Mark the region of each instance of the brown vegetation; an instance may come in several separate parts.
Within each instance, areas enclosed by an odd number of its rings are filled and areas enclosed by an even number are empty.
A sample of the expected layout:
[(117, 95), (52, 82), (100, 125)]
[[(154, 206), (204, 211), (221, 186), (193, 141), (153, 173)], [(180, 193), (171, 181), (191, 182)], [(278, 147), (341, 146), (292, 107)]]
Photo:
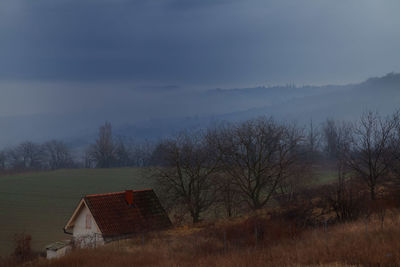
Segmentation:
[(17, 234), (14, 235), (14, 250), (10, 257), (4, 259), (0, 257), (0, 266), (12, 266), (22, 264), (37, 258), (39, 255), (38, 253), (33, 251), (31, 247), (31, 243), (32, 239), (31, 235), (27, 234), (24, 232)]
[[(235, 221), (228, 221), (191, 228), (182, 228), (150, 236), (146, 236), (144, 245), (141, 239), (114, 243), (99, 249), (78, 250), (63, 258), (51, 261), (41, 260), (31, 264), (37, 266), (400, 266), (400, 219), (397, 211), (388, 210), (383, 228), (378, 215), (371, 216), (368, 222), (364, 220), (327, 227), (322, 227), (299, 231), (295, 230), (291, 224), (278, 221), (268, 220), (262, 216), (248, 218)], [(258, 224), (264, 232), (256, 238), (253, 227)]]

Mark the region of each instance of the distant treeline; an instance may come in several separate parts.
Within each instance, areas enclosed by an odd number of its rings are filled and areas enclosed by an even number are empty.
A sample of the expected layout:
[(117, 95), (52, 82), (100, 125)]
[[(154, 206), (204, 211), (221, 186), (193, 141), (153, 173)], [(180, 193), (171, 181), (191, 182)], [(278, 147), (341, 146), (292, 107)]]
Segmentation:
[(143, 167), (152, 165), (152, 158), (155, 145), (149, 142), (145, 142), (137, 143), (128, 137), (115, 137), (112, 132), (112, 127), (110, 123), (107, 122), (99, 128), (98, 137), (93, 144), (91, 144), (85, 149), (83, 165), (87, 168), (102, 168), (125, 167)]
[(5, 171), (18, 171), (54, 169), (78, 167), (78, 163), (73, 158), (70, 150), (64, 142), (60, 141), (54, 140), (42, 144), (38, 144), (30, 141), (23, 142), (15, 147), (5, 149), (0, 152), (0, 170)]
[(124, 167), (142, 167), (150, 165), (154, 145), (149, 142), (136, 143), (125, 137), (116, 137), (112, 135), (111, 123), (105, 123), (99, 130), (99, 136), (92, 144), (88, 145), (85, 149), (73, 150), (64, 142), (60, 140), (54, 140), (43, 143), (37, 143), (29, 141), (25, 141), (14, 147), (7, 148), (0, 151), (0, 173), (19, 172), (41, 170), (52, 170), (70, 168), (101, 168)]
[[(197, 143), (201, 143), (213, 133), (212, 137), (215, 142), (223, 135), (224, 143), (230, 138), (242, 139), (238, 136), (232, 136), (235, 131), (239, 135), (239, 129), (246, 130), (249, 136), (245, 138), (266, 138), (265, 134), (273, 128), (282, 135), (291, 135), (285, 138), (292, 138), (297, 152), (297, 158), (311, 162), (318, 162), (322, 160), (335, 160), (339, 155), (342, 144), (336, 144), (343, 139), (353, 144), (353, 149), (365, 138), (362, 134), (378, 134), (377, 131), (389, 131), (388, 136), (382, 145), (394, 147), (394, 142), (398, 125), (399, 112), (383, 118), (377, 113), (367, 112), (357, 121), (337, 121), (328, 118), (324, 123), (317, 125), (310, 121), (309, 125), (301, 125), (280, 123), (271, 118), (263, 117), (238, 123), (230, 123), (226, 122), (207, 129), (196, 131), (183, 131), (173, 137), (165, 138), (156, 142), (135, 142), (133, 137), (114, 136), (112, 132), (112, 125), (107, 122), (99, 128), (97, 139), (82, 150), (74, 151), (64, 142), (60, 140), (53, 140), (43, 143), (37, 143), (29, 141), (25, 141), (14, 147), (4, 149), (0, 151), (0, 170), (52, 170), (66, 168), (101, 168), (158, 166), (167, 164), (165, 160), (166, 146), (173, 144), (177, 145), (184, 140), (195, 139)], [(220, 144), (213, 143), (214, 149)], [(383, 129), (384, 126), (391, 129)], [(253, 146), (257, 144), (248, 144)]]
[(302, 203), (300, 209), (306, 208), (305, 200), (314, 199), (315, 195), (308, 195), (315, 184), (315, 167), (327, 162), (336, 173), (336, 180), (318, 191), (324, 194), (318, 198), (326, 200), (319, 210), (333, 210), (341, 221), (354, 218), (363, 210), (360, 203), (365, 203), (365, 194), (373, 201), (380, 198), (387, 190), (400, 188), (400, 113), (396, 112), (388, 116), (382, 116), (375, 112), (366, 112), (356, 121), (350, 122), (328, 119), (322, 124), (297, 125), (293, 123), (284, 123), (265, 117), (234, 123), (222, 123), (199, 131), (186, 131), (154, 143), (136, 143), (127, 138), (114, 137), (110, 123), (106, 123), (99, 128), (98, 137), (77, 157), (73, 157), (71, 151), (66, 144), (60, 141), (50, 141), (43, 144), (24, 142), (17, 146), (0, 152), (0, 168), (4, 171), (48, 170), (64, 168), (101, 168), (147, 166), (157, 182), (157, 189), (167, 209), (171, 208), (175, 209), (174, 214), (189, 214), (195, 223), (199, 221), (204, 213), (217, 205), (229, 216), (236, 214), (244, 207), (253, 210), (261, 209), (271, 203), (293, 207), (298, 203)]

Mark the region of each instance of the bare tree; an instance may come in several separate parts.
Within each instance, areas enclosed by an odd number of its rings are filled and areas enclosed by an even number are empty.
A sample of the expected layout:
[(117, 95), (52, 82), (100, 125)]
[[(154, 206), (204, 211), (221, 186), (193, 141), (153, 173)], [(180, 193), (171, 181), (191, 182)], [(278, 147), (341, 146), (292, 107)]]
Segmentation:
[(82, 157), (83, 159), (83, 164), (85, 168), (94, 168), (96, 167), (95, 162), (92, 155), (92, 147), (90, 146), (85, 149)]
[(53, 170), (63, 168), (69, 168), (73, 166), (73, 160), (70, 151), (66, 145), (66, 144), (61, 141), (54, 140), (46, 142), (43, 146), (43, 149), (46, 156), (46, 162), (49, 168)]
[(233, 181), (231, 176), (227, 175), (224, 173), (219, 173), (215, 180), (216, 186), (216, 193), (217, 197), (216, 200), (225, 210), (227, 217), (232, 217), (236, 213), (241, 202), (241, 199), (237, 197), (238, 192), (239, 192)]
[(319, 128), (315, 126), (312, 120), (311, 120), (305, 136), (305, 142), (307, 154), (307, 158), (310, 162), (311, 164), (315, 162), (319, 153), (320, 148), (321, 144), (321, 133)]
[(391, 171), (395, 179), (396, 183), (400, 184), (400, 110), (398, 110), (398, 111), (394, 113), (392, 118), (395, 122), (396, 123), (394, 133), (391, 139), (389, 147), (390, 151), (390, 160), (391, 158), (390, 167)]
[(168, 199), (176, 205), (182, 204), (190, 214), (194, 224), (200, 220), (201, 213), (207, 210), (213, 203), (215, 199), (215, 190), (213, 181), (218, 165), (218, 161), (214, 148), (210, 146), (204, 133), (189, 134), (187, 133), (182, 133), (176, 137), (164, 141), (159, 144), (156, 150), (158, 155), (158, 161), (161, 166), (156, 169), (157, 181), (159, 186)]
[(6, 169), (7, 161), (7, 153), (4, 151), (0, 151), (0, 171), (4, 170)]
[(335, 161), (337, 173), (337, 179), (336, 183), (329, 187), (332, 190), (327, 195), (332, 208), (335, 212), (338, 220), (341, 221), (356, 219), (360, 212), (360, 199), (358, 195), (359, 187), (355, 182), (351, 174), (351, 169), (349, 166), (348, 161), (352, 152), (351, 149), (351, 145), (354, 129), (352, 124), (343, 122), (341, 124), (335, 123), (334, 127), (335, 137), (335, 141), (336, 143), (334, 147), (335, 154), (333, 160)]
[(251, 120), (221, 129), (218, 140), (219, 140), (218, 148), (221, 154), (221, 161), (225, 172), (230, 175), (234, 184), (239, 190), (242, 197), (252, 209), (260, 209), (266, 205), (281, 184), (287, 177), (289, 169), (295, 164), (297, 155), (296, 150), (303, 137), (296, 127), (286, 127), (277, 123), (272, 119), (261, 118), (256, 120)]
[(149, 166), (151, 161), (152, 153), (154, 149), (154, 145), (148, 141), (140, 142), (136, 142), (130, 138), (120, 136), (116, 139), (115, 146), (115, 166), (125, 167), (130, 166), (142, 167)]
[(353, 131), (353, 127), (351, 124), (343, 122), (342, 125), (336, 127), (336, 142), (335, 149), (336, 153), (335, 158), (337, 170), (337, 174), (339, 187), (345, 183), (348, 178), (350, 171), (349, 167), (347, 162), (351, 154), (351, 144)]
[(304, 139), (298, 146), (294, 152), (297, 157), (296, 161), (288, 170), (285, 177), (279, 185), (277, 192), (280, 193), (275, 196), (281, 205), (292, 205), (298, 194), (308, 187), (315, 181), (314, 172), (314, 164), (318, 159), (320, 148), (321, 135), (318, 127), (315, 126), (311, 119), (309, 126), (305, 128)]
[(134, 166), (144, 167), (150, 165), (152, 161), (152, 157), (155, 147), (154, 143), (153, 143), (149, 141), (143, 141), (145, 142), (138, 143), (133, 147), (132, 156), (132, 158)]
[(323, 135), (324, 139), (325, 151), (329, 158), (334, 159), (335, 159), (337, 155), (336, 156), (337, 150), (336, 152), (337, 146), (337, 128), (335, 120), (328, 118), (324, 124), (323, 125)]
[(10, 167), (16, 170), (39, 169), (43, 167), (43, 163), (44, 155), (41, 145), (28, 141), (27, 141), (20, 144), (16, 147), (11, 149), (7, 152), (7, 155), (9, 162)]
[(289, 206), (293, 204), (297, 197), (303, 190), (310, 186), (314, 180), (313, 174), (312, 165), (308, 160), (302, 159), (301, 154), (296, 163), (291, 166), (287, 171), (285, 176), (279, 184), (277, 188), (275, 198), (281, 206)]
[(89, 154), (91, 158), (95, 163), (96, 167), (103, 168), (108, 168), (112, 167), (115, 162), (115, 150), (116, 152), (115, 144), (113, 138), (112, 132), (112, 128), (111, 123), (107, 122), (99, 128), (99, 132), (98, 137), (95, 143), (90, 146), (89, 150)]
[(368, 187), (370, 192), (370, 196), (372, 200), (376, 199), (376, 190), (378, 185), (386, 179), (389, 173), (391, 157), (389, 154), (390, 142), (393, 138), (394, 131), (396, 127), (396, 120), (390, 117), (382, 118), (376, 113), (372, 112), (363, 114), (355, 130), (352, 142), (352, 151), (348, 163), (351, 169), (365, 182)]
[(14, 237), (15, 247), (13, 252), (12, 255), (17, 261), (17, 262), (21, 263), (32, 259), (34, 255), (32, 250), (31, 247), (31, 243), (32, 239), (31, 235), (27, 234), (24, 232), (19, 234), (15, 234)]
[(115, 165), (121, 167), (125, 167), (134, 165), (132, 163), (131, 148), (124, 139), (125, 138), (119, 137), (115, 143)]

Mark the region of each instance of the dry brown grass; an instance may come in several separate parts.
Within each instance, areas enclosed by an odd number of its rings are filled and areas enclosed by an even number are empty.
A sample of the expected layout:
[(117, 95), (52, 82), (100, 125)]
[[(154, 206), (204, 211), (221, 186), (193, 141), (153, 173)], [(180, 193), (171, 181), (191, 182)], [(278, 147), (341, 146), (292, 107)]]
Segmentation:
[[(291, 226), (282, 222), (270, 222), (257, 219), (257, 223), (262, 222), (265, 227), (263, 240), (259, 240), (256, 247), (255, 237), (251, 218), (245, 220), (204, 225), (194, 228), (180, 228), (146, 237), (143, 245), (140, 237), (136, 240), (130, 240), (113, 243), (101, 248), (86, 250), (77, 250), (63, 258), (49, 261), (44, 259), (31, 263), (32, 266), (89, 266), (191, 266), (295, 266), (400, 266), (400, 219), (397, 212), (387, 212), (383, 229), (378, 217), (371, 217), (367, 227), (364, 220), (322, 228), (310, 229), (303, 232), (288, 230)], [(224, 243), (224, 236), (228, 237)]]

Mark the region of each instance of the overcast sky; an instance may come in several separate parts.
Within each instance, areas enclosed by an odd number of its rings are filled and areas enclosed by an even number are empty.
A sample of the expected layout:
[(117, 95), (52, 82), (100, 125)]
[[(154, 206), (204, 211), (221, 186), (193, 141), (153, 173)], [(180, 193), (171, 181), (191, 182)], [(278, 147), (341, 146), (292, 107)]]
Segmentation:
[(358, 82), (372, 76), (379, 76), (392, 71), (400, 72), (400, 15), (400, 1), (395, 0), (134, 0), (0, 0), (0, 116), (47, 111), (65, 101), (65, 109), (71, 106), (75, 109), (88, 104), (84, 101), (74, 104), (79, 92), (88, 100), (99, 87), (105, 92), (97, 96), (107, 98), (124, 84), (123, 88), (139, 88), (137, 95), (156, 88), (155, 93), (163, 89), (179, 88), (186, 90), (221, 87), (226, 88), (248, 86), (293, 83), (300, 84), (318, 84)]

